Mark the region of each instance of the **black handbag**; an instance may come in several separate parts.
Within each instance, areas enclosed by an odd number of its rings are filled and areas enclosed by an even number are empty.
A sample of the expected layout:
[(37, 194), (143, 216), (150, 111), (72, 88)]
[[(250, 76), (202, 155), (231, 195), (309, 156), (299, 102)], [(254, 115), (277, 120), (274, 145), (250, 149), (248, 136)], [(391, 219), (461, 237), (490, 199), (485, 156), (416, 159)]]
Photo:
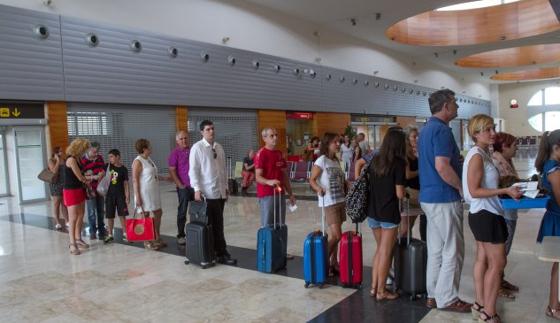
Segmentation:
[(345, 210), (346, 214), (350, 217), (353, 223), (359, 223), (364, 221), (367, 217), (367, 208), (369, 184), (369, 174), (368, 170), (371, 165), (371, 160), (362, 168), (360, 176), (356, 180), (346, 196), (345, 201)]

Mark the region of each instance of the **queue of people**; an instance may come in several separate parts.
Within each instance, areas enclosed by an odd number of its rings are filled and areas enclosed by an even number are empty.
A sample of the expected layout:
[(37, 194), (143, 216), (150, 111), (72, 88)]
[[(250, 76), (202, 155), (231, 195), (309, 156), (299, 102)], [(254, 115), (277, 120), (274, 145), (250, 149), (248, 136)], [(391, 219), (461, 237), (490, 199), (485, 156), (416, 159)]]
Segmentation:
[[(505, 195), (518, 200), (523, 193), (513, 183), (520, 180), (512, 161), (517, 150), (516, 137), (506, 133), (496, 133), (493, 118), (486, 115), (474, 115), (469, 122), (468, 132), (474, 144), (463, 160), (448, 123), (457, 117), (459, 107), (452, 91), (445, 89), (430, 94), (429, 105), (432, 116), (421, 131), (414, 127), (391, 127), (387, 132), (379, 150), (371, 151), (360, 133), (355, 138), (329, 133), (311, 143), (309, 151), (315, 155), (309, 183), (317, 195), (319, 207), (324, 207), (328, 226), (328, 253), (329, 273), (334, 276), (338, 271), (337, 249), (345, 219), (345, 197), (351, 184), (347, 182), (343, 167), (355, 164), (356, 179), (363, 173), (369, 174), (367, 216), (377, 247), (372, 259), (372, 281), (370, 295), (378, 300), (394, 300), (400, 295), (386, 288), (395, 242), (408, 232), (420, 216), (420, 235), (427, 245), (428, 260), (426, 273), (427, 307), (472, 314), (474, 318), (484, 322), (501, 322), (495, 303), (499, 296), (513, 299), (520, 288), (504, 279), (504, 271), (516, 228), (517, 212), (503, 209), (498, 197)], [(162, 211), (159, 183), (162, 179), (176, 184), (178, 201), (177, 220), (177, 244), (185, 245), (186, 214), (189, 202), (205, 199), (218, 262), (232, 265), (237, 263), (228, 252), (224, 232), (223, 214), (228, 193), (224, 149), (215, 139), (214, 123), (206, 119), (200, 125), (202, 139), (189, 148), (187, 132), (179, 131), (176, 136), (177, 147), (171, 152), (168, 161), (170, 176), (162, 176), (150, 156), (152, 151), (149, 140), (139, 139), (135, 145), (138, 155), (132, 164), (132, 176), (135, 213), (154, 218), (156, 240), (144, 243), (147, 249), (157, 250), (167, 247), (160, 234)], [(49, 161), (49, 168), (57, 180), (50, 184), (56, 229), (68, 223), (70, 254), (77, 255), (90, 247), (82, 238), (83, 217), (87, 205), (90, 239), (98, 238), (111, 243), (115, 215), (119, 216), (122, 227), (129, 210), (128, 169), (121, 163), (119, 150), (109, 150), (109, 163), (105, 164), (99, 152), (99, 144), (76, 138), (67, 148), (65, 161), (59, 149), (55, 149)], [(273, 214), (278, 214), (280, 223), (285, 225), (285, 202), (296, 205), (285, 160), (277, 146), (278, 132), (272, 128), (262, 129), (263, 147), (255, 154), (251, 149), (243, 163), (243, 193), (256, 180), (261, 226), (273, 225)], [(560, 206), (560, 129), (543, 136), (536, 163), (543, 185), (551, 197), (538, 236), (539, 243), (546, 236), (560, 236)], [(476, 241), (476, 253), (473, 271), (475, 295), (474, 305), (458, 298), (464, 256), (463, 199), (469, 204), (468, 224)], [(557, 299), (558, 266), (554, 264), (551, 271), (550, 300), (545, 314), (560, 320), (560, 305)], [(111, 185), (105, 198), (96, 193), (96, 186), (107, 170), (111, 175)], [(281, 199), (274, 210), (274, 189), (280, 187)], [(406, 200), (410, 206), (405, 215), (402, 211), (401, 201)], [(103, 214), (108, 218), (108, 232), (105, 231)]]

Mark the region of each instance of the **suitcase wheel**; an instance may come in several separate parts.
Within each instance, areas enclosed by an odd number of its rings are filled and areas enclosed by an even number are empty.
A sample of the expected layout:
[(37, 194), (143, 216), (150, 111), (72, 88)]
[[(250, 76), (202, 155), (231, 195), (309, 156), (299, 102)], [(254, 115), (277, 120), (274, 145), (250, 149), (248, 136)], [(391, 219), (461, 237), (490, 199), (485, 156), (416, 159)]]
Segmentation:
[(309, 288), (309, 283), (305, 283), (304, 287), (307, 288)]
[(417, 298), (417, 296), (415, 295), (411, 295), (410, 297), (410, 301), (415, 301)]
[(201, 268), (204, 269), (206, 269), (210, 267), (210, 265), (208, 264), (201, 264)]
[(184, 262), (185, 265), (189, 265), (190, 263), (190, 262), (187, 258)]
[(323, 289), (324, 288), (324, 284), (323, 283), (319, 285), (319, 289)]

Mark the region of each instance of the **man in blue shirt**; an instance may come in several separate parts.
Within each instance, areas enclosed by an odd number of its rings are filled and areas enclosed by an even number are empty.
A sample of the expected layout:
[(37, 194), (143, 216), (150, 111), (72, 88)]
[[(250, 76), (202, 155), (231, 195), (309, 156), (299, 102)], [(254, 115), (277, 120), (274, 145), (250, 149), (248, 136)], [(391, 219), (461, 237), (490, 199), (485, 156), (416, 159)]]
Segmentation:
[(429, 103), (432, 116), (422, 130), (418, 139), (419, 154), (420, 202), (427, 219), (427, 242), (428, 252), (427, 279), (428, 307), (448, 310), (458, 312), (469, 312), (472, 305), (459, 299), (458, 292), (464, 256), (463, 215), (463, 209), (461, 200), (462, 190), (460, 175), (460, 153), (449, 125), (450, 121), (457, 117), (458, 106), (455, 97), (455, 93), (447, 88), (433, 93), (429, 99)]

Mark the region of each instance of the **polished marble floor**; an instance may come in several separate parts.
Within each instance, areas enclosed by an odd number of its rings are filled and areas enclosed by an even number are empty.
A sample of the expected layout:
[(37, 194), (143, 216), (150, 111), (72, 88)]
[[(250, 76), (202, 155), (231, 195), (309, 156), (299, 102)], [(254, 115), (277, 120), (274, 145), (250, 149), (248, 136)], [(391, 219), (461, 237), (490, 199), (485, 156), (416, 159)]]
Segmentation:
[[(366, 277), (363, 290), (344, 289), (334, 285), (322, 290), (303, 288), (301, 269), (302, 240), (308, 232), (320, 228), (320, 211), (315, 201), (299, 200), (297, 211), (288, 214), (289, 236), (288, 251), (297, 257), (289, 263), (287, 271), (272, 275), (257, 273), (254, 267), (256, 234), (259, 224), (257, 203), (255, 197), (232, 197), (226, 206), (225, 217), (226, 236), (232, 254), (240, 259), (239, 267), (219, 266), (205, 270), (183, 264), (183, 250), (174, 243), (176, 196), (171, 186), (163, 186), (162, 191), (164, 213), (162, 232), (170, 245), (162, 252), (146, 251), (137, 244), (115, 243), (106, 245), (96, 240), (92, 242), (92, 248), (79, 256), (69, 256), (66, 233), (53, 231), (49, 217), (51, 204), (45, 202), (19, 206), (13, 198), (0, 198), (0, 322), (213, 322), (347, 322), (471, 322), (470, 316), (426, 309), (420, 300), (413, 302), (404, 297), (395, 302), (377, 303), (367, 296), (370, 268), (366, 267)], [(538, 249), (535, 239), (543, 209), (520, 213), (518, 228), (506, 272), (508, 279), (522, 287), (515, 301), (499, 300), (499, 310), (505, 322), (548, 322), (544, 312), (547, 297), (550, 265), (540, 262), (535, 255)], [(472, 235), (465, 221), (466, 257), (461, 284), (461, 297), (469, 301), (473, 300), (472, 268), (474, 251)], [(361, 229), (364, 237), (364, 264), (369, 265), (376, 246), (369, 229), (363, 225)], [(531, 174), (531, 161), (520, 159), (516, 164), (520, 171)], [(352, 228), (347, 222), (344, 229)]]

